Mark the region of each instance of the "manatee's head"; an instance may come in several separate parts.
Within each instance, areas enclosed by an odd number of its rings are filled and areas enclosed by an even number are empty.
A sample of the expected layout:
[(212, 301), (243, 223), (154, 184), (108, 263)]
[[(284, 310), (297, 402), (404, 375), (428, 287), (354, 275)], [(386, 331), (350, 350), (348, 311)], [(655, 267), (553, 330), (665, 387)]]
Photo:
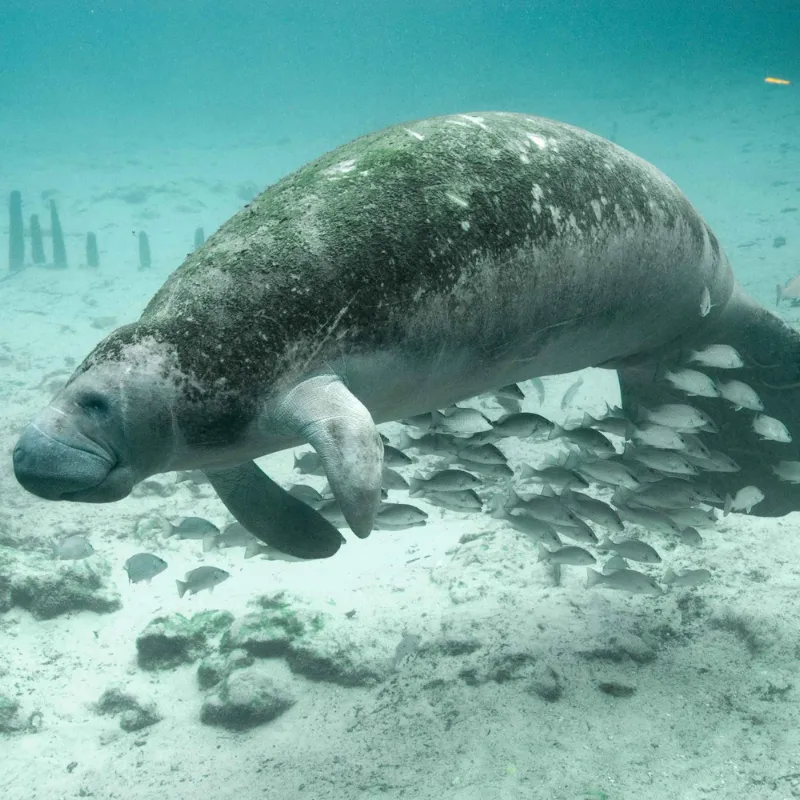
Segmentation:
[(126, 326), (113, 333), (98, 346), (49, 404), (22, 433), (13, 453), (15, 475), (22, 486), (33, 494), (47, 499), (89, 502), (110, 502), (127, 496), (135, 484), (147, 476), (167, 469), (173, 442), (172, 386), (169, 380), (168, 355), (164, 345), (151, 337), (141, 335), (136, 326)]

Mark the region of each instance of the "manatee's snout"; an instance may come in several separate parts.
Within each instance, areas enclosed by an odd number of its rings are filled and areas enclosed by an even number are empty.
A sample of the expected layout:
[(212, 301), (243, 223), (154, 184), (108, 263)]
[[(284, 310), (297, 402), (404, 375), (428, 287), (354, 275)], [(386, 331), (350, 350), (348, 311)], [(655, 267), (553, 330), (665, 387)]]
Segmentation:
[(84, 447), (50, 436), (34, 423), (28, 426), (22, 434), (13, 452), (14, 471), (18, 482), (29, 492), (43, 498), (53, 500), (95, 500), (100, 501), (116, 499), (106, 494), (121, 496), (118, 489), (110, 491), (107, 480), (115, 465), (113, 458), (96, 446)]

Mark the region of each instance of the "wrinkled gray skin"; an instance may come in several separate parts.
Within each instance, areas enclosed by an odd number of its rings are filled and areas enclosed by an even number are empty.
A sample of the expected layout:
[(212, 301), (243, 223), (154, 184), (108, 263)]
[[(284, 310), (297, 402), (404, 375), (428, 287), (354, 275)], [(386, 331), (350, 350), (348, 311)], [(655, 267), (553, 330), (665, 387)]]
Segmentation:
[[(440, 117), (401, 125), (363, 137), (321, 157), (268, 189), (230, 220), (176, 271), (148, 305), (139, 322), (119, 329), (98, 345), (50, 404), (22, 434), (13, 456), (17, 480), (31, 492), (55, 500), (106, 502), (125, 497), (136, 483), (155, 473), (202, 468), (237, 519), (258, 537), (305, 558), (331, 555), (342, 539), (314, 512), (288, 495), (251, 462), (259, 456), (308, 442), (317, 450), (349, 525), (360, 537), (369, 534), (379, 502), (382, 447), (374, 424), (423, 413), (513, 382), (595, 366), (619, 369), (624, 403), (656, 404), (678, 398), (653, 377), (658, 363), (675, 364), (682, 349), (727, 342), (739, 350), (748, 366), (735, 374), (759, 391), (768, 412), (799, 433), (800, 336), (743, 294), (715, 237), (678, 188), (654, 167), (604, 139), (560, 123), (522, 114), (485, 113)], [(798, 458), (796, 446), (759, 443), (749, 430), (753, 415), (730, 410), (722, 401), (698, 402), (722, 428), (709, 444), (732, 455), (744, 468), (742, 473), (708, 477), (725, 492), (754, 482), (767, 494), (754, 513), (782, 515), (800, 506), (798, 489), (775, 480), (770, 464)], [(714, 306), (705, 318), (699, 313), (704, 286)]]

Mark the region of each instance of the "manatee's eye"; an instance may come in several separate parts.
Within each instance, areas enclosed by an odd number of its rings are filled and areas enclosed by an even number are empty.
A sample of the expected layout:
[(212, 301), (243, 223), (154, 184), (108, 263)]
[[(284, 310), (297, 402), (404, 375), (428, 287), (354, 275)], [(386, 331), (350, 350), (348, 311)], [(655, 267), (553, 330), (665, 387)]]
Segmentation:
[(109, 411), (109, 403), (103, 396), (97, 393), (90, 392), (80, 395), (76, 402), (79, 407), (90, 412), (105, 413)]

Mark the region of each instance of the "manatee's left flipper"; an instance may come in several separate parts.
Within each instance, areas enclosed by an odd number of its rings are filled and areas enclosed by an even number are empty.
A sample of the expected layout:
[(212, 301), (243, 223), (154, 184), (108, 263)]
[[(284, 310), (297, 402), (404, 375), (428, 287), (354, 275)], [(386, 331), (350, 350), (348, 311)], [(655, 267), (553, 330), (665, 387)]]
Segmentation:
[(300, 437), (309, 443), (320, 457), (331, 488), (344, 516), (353, 532), (363, 539), (371, 532), (376, 514), (381, 501), (381, 491), (383, 460), (383, 443), (368, 409), (335, 376), (325, 375), (310, 378), (297, 385), (282, 397), (277, 408), (271, 410), (265, 423), (270, 429)]
[(252, 461), (227, 469), (205, 471), (215, 491), (240, 524), (257, 538), (283, 552), (301, 558), (312, 559), (329, 557), (335, 554), (344, 540), (340, 532), (327, 520), (309, 506), (291, 495), (271, 479)]

